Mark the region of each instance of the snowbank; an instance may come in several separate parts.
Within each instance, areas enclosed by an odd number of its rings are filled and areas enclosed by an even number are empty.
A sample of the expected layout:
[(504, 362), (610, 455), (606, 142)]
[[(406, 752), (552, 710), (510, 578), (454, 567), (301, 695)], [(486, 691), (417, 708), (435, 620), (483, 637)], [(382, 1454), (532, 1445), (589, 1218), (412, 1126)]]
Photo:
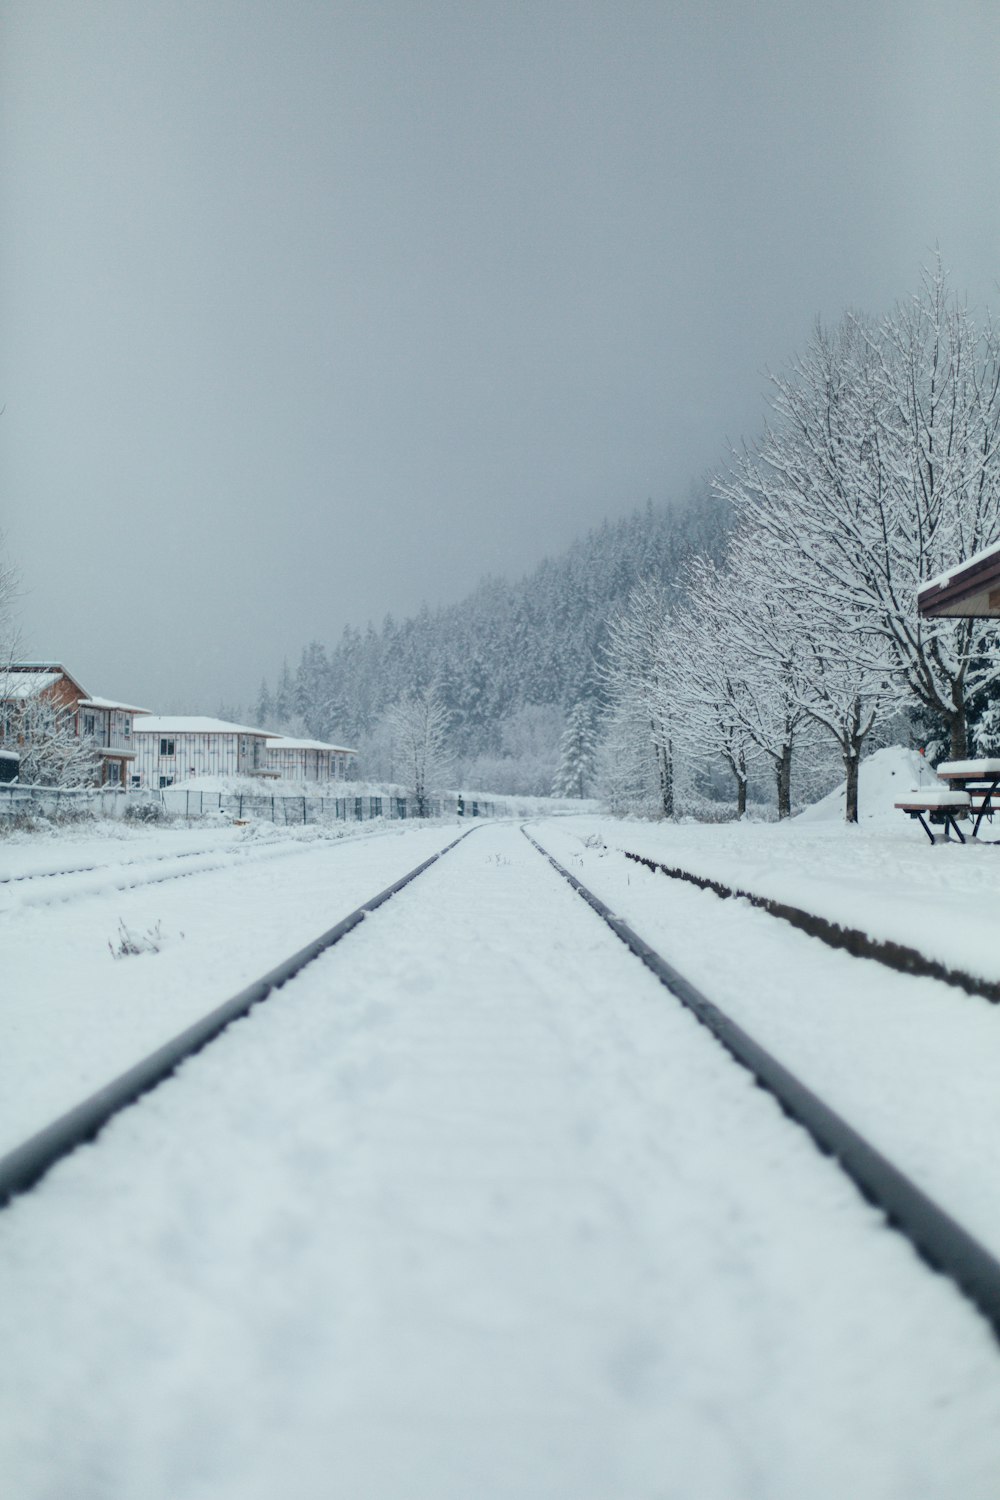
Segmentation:
[[(930, 788), (938, 784), (933, 770), (918, 752), (901, 746), (891, 746), (879, 750), (861, 761), (859, 773), (859, 822), (869, 826), (881, 824), (895, 826), (902, 816), (894, 806), (903, 794), (921, 787)], [(801, 823), (844, 821), (845, 811), (846, 783), (842, 783), (836, 789), (797, 815), (796, 821)]]

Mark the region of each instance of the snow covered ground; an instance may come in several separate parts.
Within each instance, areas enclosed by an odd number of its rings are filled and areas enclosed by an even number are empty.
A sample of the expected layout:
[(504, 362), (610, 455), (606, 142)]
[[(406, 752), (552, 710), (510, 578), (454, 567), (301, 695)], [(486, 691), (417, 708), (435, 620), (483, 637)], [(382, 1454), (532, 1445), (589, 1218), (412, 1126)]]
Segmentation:
[[(0, 945), (4, 980), (0, 993), (0, 1153), (4, 1152), (309, 941), (455, 837), (458, 827), (448, 825), (348, 825), (347, 831), (314, 829), (278, 830), (266, 824), (201, 832), (155, 829), (124, 841), (83, 835), (63, 845), (56, 841), (0, 843)], [(160, 951), (115, 960), (123, 927), (140, 938), (153, 933)], [(77, 867), (84, 873), (28, 880), (8, 877)]]
[[(0, 1474), (16, 1500), (262, 1500), (281, 1493), (302, 1500), (842, 1500), (995, 1500), (1000, 1488), (1000, 1347), (947, 1281), (934, 1276), (604, 927), (510, 825), (485, 825), (343, 942), (0, 1216)], [(765, 914), (636, 868), (618, 851), (628, 847), (909, 940), (1000, 978), (987, 927), (952, 930), (969, 905), (986, 925), (1000, 895), (1000, 849), (936, 847), (884, 802), (906, 767), (887, 755), (867, 778), (871, 816), (858, 830), (818, 818), (782, 825), (650, 825), (594, 816), (538, 822), (535, 834), (673, 961), (1000, 1253), (1000, 1201), (991, 1154), (1000, 1138), (998, 1010), (931, 981), (908, 980), (824, 948)], [(105, 871), (0, 885), (0, 1151), (455, 837), (453, 824), (334, 839), (157, 830), (118, 841), (0, 844), (0, 877), (104, 860)], [(114, 960), (119, 925), (162, 934), (161, 952)]]

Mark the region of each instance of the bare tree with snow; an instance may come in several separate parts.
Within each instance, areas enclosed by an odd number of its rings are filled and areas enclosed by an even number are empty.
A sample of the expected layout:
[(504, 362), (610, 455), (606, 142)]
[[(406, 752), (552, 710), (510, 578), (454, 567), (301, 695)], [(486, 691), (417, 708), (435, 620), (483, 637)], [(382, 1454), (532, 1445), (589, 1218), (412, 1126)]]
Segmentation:
[(976, 651), (981, 629), (974, 621), (921, 621), (915, 604), (919, 585), (1000, 537), (1000, 339), (989, 321), (980, 328), (950, 291), (940, 262), (926, 274), (921, 292), (878, 323), (850, 314), (831, 332), (820, 327), (791, 373), (772, 379), (772, 420), (756, 447), (736, 457), (732, 474), (718, 484), (721, 492), (767, 536), (804, 611), (824, 610), (838, 621), (856, 659), (879, 670), (885, 659), (900, 693), (938, 715), (947, 725), (954, 757), (966, 752), (966, 716), (968, 701), (1000, 675), (1000, 660)]
[(22, 698), (10, 698), (0, 706), (3, 747), (17, 752), (20, 758), (19, 781), (26, 785), (72, 789), (97, 785), (100, 781), (101, 759), (94, 741), (78, 733), (76, 714), (72, 709), (60, 707), (41, 692)]
[[(633, 724), (644, 723), (650, 753), (656, 767), (659, 792), (659, 811), (664, 818), (675, 815), (675, 785), (672, 722), (674, 710), (666, 689), (666, 665), (670, 640), (670, 613), (667, 591), (654, 579), (645, 577), (632, 588), (625, 603), (609, 620), (604, 661), (604, 681), (612, 702), (628, 706)], [(618, 718), (619, 727), (629, 715)]]
[(746, 814), (749, 779), (757, 749), (745, 726), (742, 708), (747, 689), (739, 659), (713, 616), (709, 594), (694, 593), (672, 617), (671, 648), (661, 659), (660, 690), (664, 700), (659, 714), (672, 713), (678, 736), (692, 757), (710, 762), (720, 758), (734, 778), (738, 818)]
[(780, 585), (766, 553), (762, 555), (758, 542), (745, 531), (731, 547), (724, 567), (705, 559), (696, 559), (689, 570), (688, 587), (697, 604), (699, 626), (720, 663), (713, 676), (718, 683), (721, 669), (726, 684), (725, 713), (732, 715), (741, 742), (749, 741), (774, 773), (779, 819), (791, 816), (793, 750), (808, 735), (808, 721), (796, 686), (803, 652), (797, 603)]
[(413, 794), (418, 818), (426, 816), (428, 792), (434, 781), (443, 779), (451, 765), (448, 738), (448, 715), (435, 689), (431, 687), (405, 695), (386, 712), (386, 726), (391, 736), (394, 771)]

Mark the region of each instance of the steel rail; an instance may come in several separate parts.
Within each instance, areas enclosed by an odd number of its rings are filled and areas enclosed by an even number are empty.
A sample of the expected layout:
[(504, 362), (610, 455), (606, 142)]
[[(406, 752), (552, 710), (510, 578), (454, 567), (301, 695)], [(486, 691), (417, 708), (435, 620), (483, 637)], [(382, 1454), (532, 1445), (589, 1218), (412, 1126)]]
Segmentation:
[(688, 981), (522, 827), (524, 836), (683, 1006), (687, 1008), (778, 1103), (782, 1110), (805, 1129), (822, 1153), (833, 1157), (868, 1202), (882, 1210), (891, 1226), (903, 1235), (928, 1265), (950, 1278), (990, 1323), (995, 1335), (1000, 1339), (1000, 1262), (957, 1222), (732, 1019)]
[(675, 867), (665, 865), (646, 856), (622, 849), (624, 857), (650, 870), (713, 892), (721, 899), (741, 899), (819, 940), (834, 949), (877, 962), (894, 971), (912, 976), (933, 978), (993, 1004), (1000, 1004), (1000, 983), (983, 979), (929, 958), (916, 949), (890, 940), (876, 939), (858, 929), (844, 926), (799, 908)]
[[(114, 877), (116, 871), (128, 871), (150, 866), (167, 865), (167, 870), (152, 869), (143, 877), (121, 884), (109, 877), (107, 887), (125, 891), (200, 874), (213, 873), (268, 859), (314, 852), (316, 845), (284, 838), (260, 846), (218, 845), (199, 851), (156, 855), (117, 862), (30, 873), (0, 878), (0, 889), (22, 885), (34, 887), (51, 880), (87, 875)], [(71, 888), (64, 894), (54, 896), (43, 904), (56, 904), (87, 898), (95, 893), (88, 888)], [(190, 861), (217, 861), (200, 865), (189, 869)], [(246, 857), (251, 849), (258, 858), (250, 862)]]
[(42, 870), (15, 875), (0, 876), (0, 886), (5, 886), (72, 876), (113, 871), (117, 869), (127, 869), (138, 865), (162, 863), (167, 861), (178, 862), (220, 853), (235, 846), (220, 845), (200, 850), (137, 857), (112, 863), (108, 862), (89, 865), (81, 865), (50, 870)]
[[(20, 907), (61, 906), (112, 892), (125, 893), (164, 883), (232, 870), (255, 867), (272, 859), (302, 857), (317, 852), (319, 844), (292, 840), (280, 840), (260, 846), (215, 846), (207, 850), (173, 855), (152, 856), (148, 864), (168, 863), (167, 870), (155, 870), (141, 877), (120, 881), (113, 878), (115, 870), (126, 870), (148, 863), (142, 859), (63, 871), (41, 872), (0, 880), (0, 897), (21, 884), (29, 887), (24, 894), (16, 892)], [(104, 876), (99, 890), (86, 886), (53, 891), (41, 883), (62, 876), (88, 875)], [(215, 861), (180, 867), (182, 862), (193, 860)], [(253, 860), (247, 858), (251, 848), (256, 856)], [(0, 913), (13, 908), (0, 906)]]
[(330, 929), (167, 1042), (0, 1159), (0, 1210), (16, 1196), (35, 1186), (52, 1167), (78, 1147), (92, 1140), (115, 1115), (171, 1076), (180, 1065), (218, 1037), (230, 1024), (241, 1018), (358, 926), (366, 917), (406, 887), (475, 830), (474, 826), (342, 919)]

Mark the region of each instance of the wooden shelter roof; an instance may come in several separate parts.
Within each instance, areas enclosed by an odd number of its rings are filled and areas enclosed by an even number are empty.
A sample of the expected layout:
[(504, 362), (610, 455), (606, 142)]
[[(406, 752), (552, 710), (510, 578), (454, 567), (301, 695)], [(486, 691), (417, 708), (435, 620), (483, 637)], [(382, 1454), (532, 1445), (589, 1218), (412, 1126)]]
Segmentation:
[(996, 543), (969, 559), (955, 565), (952, 569), (923, 585), (918, 592), (918, 613), (927, 617), (1000, 618), (1000, 543)]

